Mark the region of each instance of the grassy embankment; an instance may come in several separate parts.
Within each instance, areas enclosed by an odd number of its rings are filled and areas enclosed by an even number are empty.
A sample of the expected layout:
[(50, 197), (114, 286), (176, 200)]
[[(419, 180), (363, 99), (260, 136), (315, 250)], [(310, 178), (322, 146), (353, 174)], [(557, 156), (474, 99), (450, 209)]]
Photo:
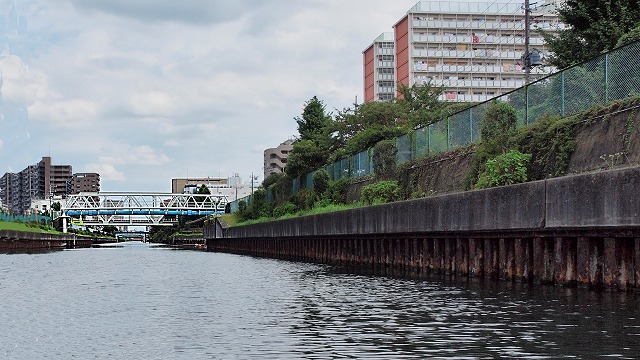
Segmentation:
[(0, 230), (22, 231), (25, 232), (47, 233), (56, 234), (60, 234), (60, 232), (50, 229), (43, 229), (37, 226), (38, 225), (31, 226), (28, 224), (16, 222), (12, 222), (0, 221)]
[(287, 219), (299, 217), (303, 216), (334, 212), (344, 210), (367, 206), (365, 203), (360, 202), (346, 205), (337, 205), (333, 204), (304, 211), (300, 211), (293, 214), (287, 214), (277, 218), (269, 217), (262, 217), (254, 220), (250, 220), (239, 222), (235, 214), (227, 214), (220, 216), (229, 227), (238, 226), (242, 226)]

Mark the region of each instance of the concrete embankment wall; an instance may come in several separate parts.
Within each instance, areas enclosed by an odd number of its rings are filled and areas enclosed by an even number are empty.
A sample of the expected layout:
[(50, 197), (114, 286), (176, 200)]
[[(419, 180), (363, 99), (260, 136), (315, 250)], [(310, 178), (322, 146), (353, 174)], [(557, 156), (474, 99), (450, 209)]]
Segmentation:
[(16, 250), (23, 249), (38, 249), (63, 248), (73, 243), (76, 238), (76, 235), (64, 235), (17, 231), (5, 230), (0, 230), (0, 249)]
[(14, 250), (48, 249), (53, 248), (86, 248), (91, 247), (95, 244), (113, 243), (117, 241), (115, 238), (106, 238), (78, 236), (74, 234), (53, 234), (4, 230), (0, 230), (0, 249)]
[(454, 276), (484, 277), (571, 285), (578, 284), (595, 287), (605, 286), (626, 289), (640, 287), (640, 167), (633, 167), (553, 179), (497, 188), (465, 192), (331, 213), (226, 229), (205, 229), (208, 250), (333, 264), (396, 268), (419, 274), (439, 273)]

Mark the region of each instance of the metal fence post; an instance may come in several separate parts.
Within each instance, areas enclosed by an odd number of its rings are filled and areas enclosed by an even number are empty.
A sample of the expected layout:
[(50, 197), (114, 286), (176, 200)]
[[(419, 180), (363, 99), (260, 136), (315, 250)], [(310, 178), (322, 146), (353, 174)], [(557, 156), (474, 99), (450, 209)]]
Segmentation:
[(431, 156), (431, 126), (433, 125), (428, 125), (427, 130), (427, 156)]
[(609, 57), (609, 52), (605, 53), (605, 59), (604, 63), (605, 69), (605, 102), (606, 104), (609, 100), (609, 75), (608, 71)]
[(451, 149), (450, 144), (450, 117), (447, 117), (446, 122), (447, 120), (447, 151), (449, 151)]
[(470, 143), (473, 143), (473, 111), (471, 107), (469, 110), (469, 116), (470, 134)]
[(564, 117), (565, 115), (565, 71), (561, 72), (561, 117)]

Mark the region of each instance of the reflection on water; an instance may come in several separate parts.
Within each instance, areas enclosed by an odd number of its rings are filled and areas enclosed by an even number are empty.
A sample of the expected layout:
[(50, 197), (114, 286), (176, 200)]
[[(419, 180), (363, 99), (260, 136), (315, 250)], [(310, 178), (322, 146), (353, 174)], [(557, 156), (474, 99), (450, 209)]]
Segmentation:
[(0, 255), (0, 334), (0, 358), (138, 358), (153, 359), (264, 358), (525, 358), (594, 357), (635, 358), (640, 347), (640, 327), (637, 295), (489, 282), (457, 282), (440, 279), (429, 281), (357, 274), (350, 270), (325, 266), (193, 251), (173, 251), (140, 243), (128, 243), (121, 247), (92, 248), (42, 254)]
[(43, 254), (62, 251), (65, 249), (60, 247), (61, 248), (52, 248), (30, 249), (10, 249), (0, 248), (0, 255), (3, 254)]

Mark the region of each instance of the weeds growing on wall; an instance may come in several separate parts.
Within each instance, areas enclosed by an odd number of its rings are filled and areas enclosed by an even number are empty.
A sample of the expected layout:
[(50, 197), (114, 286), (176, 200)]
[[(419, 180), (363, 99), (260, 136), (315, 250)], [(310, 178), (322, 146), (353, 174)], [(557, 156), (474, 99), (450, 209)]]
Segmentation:
[(510, 151), (487, 161), (485, 169), (480, 175), (477, 182), (474, 187), (478, 189), (499, 186), (511, 185), (528, 181), (527, 172), (527, 165), (531, 159), (531, 154), (524, 154), (515, 149)]
[(385, 140), (377, 143), (374, 148), (373, 159), (373, 166), (376, 176), (380, 178), (389, 178), (394, 176), (396, 172), (396, 158), (398, 150), (396, 146), (395, 140)]
[(570, 118), (562, 119), (558, 116), (543, 116), (534, 124), (528, 127), (520, 129), (518, 134), (514, 140), (515, 145), (521, 152), (531, 154), (531, 160), (528, 166), (528, 177), (530, 181), (560, 176), (566, 174), (571, 157), (576, 148), (575, 134), (576, 118)]
[(500, 155), (506, 154), (512, 147), (512, 140), (516, 132), (517, 114), (513, 106), (507, 103), (494, 101), (485, 113), (481, 129), (480, 129), (482, 140), (476, 147), (470, 171), (465, 182), (465, 189), (475, 188), (479, 180), (480, 175), (485, 172), (488, 162)]
[(400, 200), (400, 189), (397, 181), (393, 180), (388, 180), (384, 181), (380, 181), (363, 187), (362, 192), (362, 199), (364, 203), (369, 205), (386, 203)]

